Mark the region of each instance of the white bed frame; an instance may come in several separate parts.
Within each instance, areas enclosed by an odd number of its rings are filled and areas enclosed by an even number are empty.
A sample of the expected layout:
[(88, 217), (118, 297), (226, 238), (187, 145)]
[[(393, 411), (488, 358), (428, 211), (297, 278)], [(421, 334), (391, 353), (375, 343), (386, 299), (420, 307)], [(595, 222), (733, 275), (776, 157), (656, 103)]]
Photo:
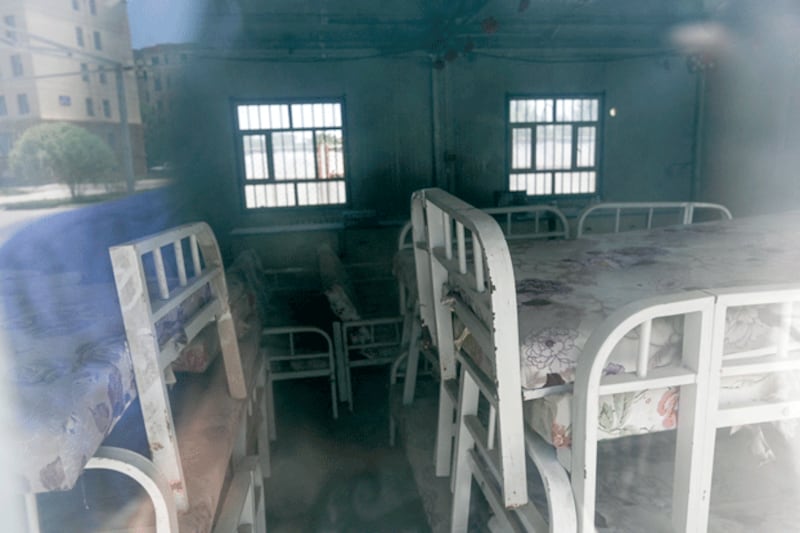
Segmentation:
[[(545, 205), (525, 205), (481, 209), (493, 217), (500, 225), (506, 239), (565, 239), (570, 237), (570, 226), (564, 213), (555, 206)], [(414, 400), (420, 353), (432, 365), (437, 366), (437, 356), (431, 349), (421, 349), (420, 342), (421, 329), (419, 311), (419, 302), (412, 296), (413, 292), (402, 280), (398, 278), (399, 302), (400, 311), (404, 318), (404, 331), (408, 331), (408, 350), (406, 370), (403, 383), (403, 405), (410, 405)], [(419, 246), (424, 247), (425, 240), (415, 242), (413, 231), (413, 221), (408, 221), (403, 227), (398, 238), (398, 252), (414, 249)], [(554, 222), (554, 229), (548, 227)]]
[[(441, 190), (429, 189), (415, 192), (412, 203), (415, 240), (426, 244), (416, 248), (422, 319), (434, 329), (442, 373), (437, 451), (437, 473), (448, 465), (450, 427), (456, 426), (451, 531), (466, 531), (472, 479), (476, 480), (504, 530), (565, 532), (594, 530), (599, 396), (669, 386), (681, 387), (674, 476), (673, 530), (705, 532), (708, 520), (715, 433), (717, 428), (800, 416), (800, 401), (766, 402), (722, 410), (718, 403), (721, 377), (800, 369), (798, 346), (788, 344), (794, 309), (800, 302), (800, 285), (688, 292), (636, 302), (613, 313), (587, 340), (574, 385), (571, 454), (561, 455), (523, 423), (522, 402), (570, 388), (558, 387), (529, 391), (521, 389), (515, 283), (508, 245), (498, 225), (484, 213)], [(725, 318), (729, 306), (780, 304), (782, 340), (774, 347), (751, 353), (723, 353)], [(650, 326), (655, 318), (676, 315), (684, 316), (684, 347), (681, 365), (647, 371)], [(634, 374), (602, 376), (608, 357), (620, 338), (638, 327), (640, 335), (639, 367)], [(456, 316), (492, 362), (495, 377), (491, 379), (453, 341), (453, 323)], [(527, 498), (526, 455), (530, 456), (541, 477), (547, 493), (547, 520)], [(485, 306), (487, 313), (477, 313), (460, 299), (444, 304), (440, 298), (445, 282), (470, 296), (472, 305)], [(489, 418), (477, 415), (481, 396), (490, 403)], [(452, 390), (458, 390), (457, 416), (453, 423)], [(460, 363), (460, 382), (455, 381), (456, 362)], [(492, 324), (483, 323), (479, 316), (493, 316)]]
[[(177, 533), (182, 519), (192, 510), (192, 494), (186, 488), (191, 484), (178, 445), (199, 454), (211, 453), (224, 469), (230, 464), (233, 468), (233, 478), (226, 493), (222, 495), (223, 479), (219, 478), (220, 506), (214, 531), (233, 531), (242, 526), (258, 532), (266, 531), (263, 475), (269, 475), (269, 443), (266, 400), (267, 370), (257, 341), (250, 344), (241, 355), (230, 309), (222, 259), (215, 236), (207, 223), (193, 223), (113, 247), (109, 250), (148, 441), (152, 459), (126, 449), (103, 446), (88, 462), (85, 468), (111, 470), (131, 477), (145, 489), (155, 511), (155, 532), (160, 533)], [(187, 344), (210, 322), (217, 324), (225, 375), (205, 386), (193, 397), (188, 391), (179, 408), (172, 405), (166, 387), (176, 379), (170, 365), (179, 355), (181, 346)], [(183, 331), (160, 347), (155, 324), (199, 291), (206, 291), (209, 285), (213, 297), (183, 325)], [(215, 407), (221, 404), (240, 414), (230, 425), (233, 437), (228, 445), (189, 442), (203, 426), (191, 417), (213, 416)], [(148, 286), (155, 284), (157, 293), (151, 296)], [(168, 279), (167, 272), (176, 273), (177, 280)], [(173, 419), (174, 406), (182, 417)], [(36, 532), (38, 524), (32, 523), (30, 528)], [(29, 507), (29, 516), (36, 511)]]
[(605, 202), (592, 205), (583, 210), (578, 218), (576, 229), (576, 237), (579, 238), (589, 231), (588, 221), (597, 217), (614, 215), (614, 222), (610, 232), (617, 233), (626, 229), (621, 226), (623, 217), (634, 220), (638, 223), (644, 222), (643, 226), (637, 224), (636, 229), (652, 229), (654, 224), (659, 225), (655, 219), (657, 215), (662, 217), (672, 224), (693, 224), (697, 211), (704, 211), (719, 218), (731, 219), (732, 215), (726, 207), (719, 204), (700, 202)]

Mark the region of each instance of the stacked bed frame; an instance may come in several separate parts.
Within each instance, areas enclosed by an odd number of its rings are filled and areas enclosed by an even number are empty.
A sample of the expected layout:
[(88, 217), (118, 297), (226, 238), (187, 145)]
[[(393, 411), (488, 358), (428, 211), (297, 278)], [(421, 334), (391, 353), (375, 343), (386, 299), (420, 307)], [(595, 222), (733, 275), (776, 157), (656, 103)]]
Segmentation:
[[(476, 480), (502, 529), (525, 531), (593, 531), (595, 526), (598, 440), (667, 429), (677, 429), (673, 477), (672, 530), (705, 532), (708, 522), (716, 428), (765, 422), (777, 424), (800, 415), (800, 390), (782, 381), (800, 368), (797, 333), (800, 286), (793, 266), (800, 258), (788, 241), (800, 215), (758, 219), (759, 232), (748, 221), (732, 223), (728, 211), (711, 206), (725, 221), (714, 224), (576, 241), (522, 245), (535, 258), (541, 248), (541, 261), (518, 259), (519, 246), (506, 238), (492, 217), (441, 190), (429, 189), (417, 192), (411, 200), (421, 320), (433, 331), (442, 375), (436, 457), (437, 474), (447, 476), (453, 463), (451, 530), (464, 531), (468, 526), (472, 480)], [(529, 363), (542, 353), (524, 345), (540, 333), (519, 334), (523, 315), (551, 305), (553, 312), (571, 298), (584, 298), (582, 285), (611, 290), (613, 297), (599, 303), (576, 327), (585, 329), (579, 336), (554, 339), (573, 352), (574, 361), (537, 369)], [(650, 390), (671, 401), (660, 427), (623, 428), (616, 433), (600, 427), (610, 398), (644, 397)], [(671, 253), (680, 258), (685, 239), (698, 245), (699, 255), (687, 264), (686, 286), (641, 286), (633, 276), (659, 268), (676, 269), (668, 260)], [(529, 501), (527, 472), (533, 465), (547, 493), (545, 501)], [(671, 326), (670, 357), (659, 359), (654, 348), (665, 325)], [(737, 248), (751, 248), (752, 264), (723, 246), (741, 233), (746, 239)], [(571, 417), (569, 432), (544, 415), (550, 411)], [(536, 293), (527, 306), (518, 307), (518, 290)], [(743, 316), (751, 318), (744, 341), (736, 335)], [(727, 261), (731, 274), (717, 276), (714, 267)], [(530, 419), (538, 417), (553, 423), (543, 429)], [(540, 344), (538, 348), (553, 356), (553, 344)], [(740, 396), (726, 399), (731, 390), (740, 390)], [(574, 279), (574, 288), (558, 283)], [(760, 384), (749, 389), (741, 380)], [(599, 271), (591, 281), (581, 277)], [(538, 277), (518, 280), (521, 273)], [(664, 253), (658, 247), (667, 241)]]
[[(127, 342), (99, 343), (90, 355), (77, 358), (66, 381), (106, 375), (128, 374), (127, 379), (109, 381), (107, 388), (113, 405), (110, 410), (99, 403), (93, 412), (98, 428), (107, 435), (138, 395), (149, 449), (144, 454), (122, 448), (99, 445), (87, 460), (85, 454), (77, 472), (63, 470), (50, 480), (43, 477), (44, 491), (69, 489), (84, 469), (110, 470), (132, 478), (143, 487), (150, 502), (130, 502), (106, 523), (91, 523), (99, 530), (153, 530), (159, 533), (198, 531), (234, 531), (246, 526), (253, 531), (266, 531), (263, 476), (269, 476), (269, 374), (262, 348), (259, 316), (234, 309), (217, 240), (208, 224), (195, 222), (110, 248), (119, 311), (105, 309), (106, 314), (121, 317)], [(30, 531), (39, 531), (35, 492), (44, 492), (28, 483), (26, 499)], [(237, 286), (237, 301), (252, 311), (254, 294)], [(61, 444), (57, 461), (47, 466), (73, 464), (68, 456), (74, 448)], [(73, 397), (61, 399), (67, 409), (79, 409), (83, 399), (75, 394), (80, 390), (72, 384)], [(177, 380), (173, 367), (200, 371), (193, 374), (180, 374), (172, 392), (167, 388)], [(70, 439), (83, 440), (81, 432), (72, 431)], [(105, 301), (90, 301), (85, 303), (103, 308)], [(32, 418), (51, 416), (48, 411), (41, 411)], [(35, 419), (24, 422), (38, 428)], [(222, 357), (214, 359), (217, 347)]]

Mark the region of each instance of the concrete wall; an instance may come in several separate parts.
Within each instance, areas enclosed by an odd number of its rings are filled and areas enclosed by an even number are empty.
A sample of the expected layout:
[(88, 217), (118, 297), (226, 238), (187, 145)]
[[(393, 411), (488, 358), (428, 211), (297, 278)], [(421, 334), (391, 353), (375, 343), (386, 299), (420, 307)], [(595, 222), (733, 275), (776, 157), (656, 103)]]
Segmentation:
[[(453, 152), (455, 156), (455, 193), (480, 206), (492, 204), (494, 191), (507, 189), (506, 95), (511, 94), (599, 94), (606, 104), (601, 117), (604, 129), (600, 148), (602, 185), (598, 195), (605, 200), (688, 200), (690, 189), (694, 124), (695, 80), (677, 59), (642, 59), (599, 63), (530, 64), (480, 58), (474, 62), (460, 62), (452, 64), (453, 72), (449, 78)], [(617, 108), (616, 118), (608, 117), (609, 107)]]
[(702, 190), (705, 196), (722, 202), (730, 207), (735, 216), (796, 208), (800, 199), (800, 149), (800, 58), (798, 54), (797, 37), (800, 33), (800, 6), (795, 2), (771, 2), (766, 6), (755, 6), (751, 10), (740, 6), (723, 21), (724, 37), (717, 51), (717, 67), (708, 73), (704, 135), (705, 141)]

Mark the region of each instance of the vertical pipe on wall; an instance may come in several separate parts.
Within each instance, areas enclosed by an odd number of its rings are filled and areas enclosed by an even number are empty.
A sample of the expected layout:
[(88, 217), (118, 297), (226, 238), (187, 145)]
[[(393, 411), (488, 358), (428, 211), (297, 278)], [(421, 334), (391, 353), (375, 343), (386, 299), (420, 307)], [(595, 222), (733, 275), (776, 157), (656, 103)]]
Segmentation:
[(440, 100), (442, 77), (442, 71), (435, 68), (431, 64), (430, 73), (431, 78), (430, 89), (432, 132), (433, 170), (433, 186), (440, 187), (444, 187), (444, 154), (442, 142), (441, 119), (440, 115), (442, 104)]
[(706, 76), (705, 71), (701, 70), (696, 73), (695, 109), (694, 122), (694, 135), (692, 161), (691, 190), (691, 201), (698, 201), (702, 199), (703, 188), (702, 179), (702, 165), (704, 132), (706, 91)]

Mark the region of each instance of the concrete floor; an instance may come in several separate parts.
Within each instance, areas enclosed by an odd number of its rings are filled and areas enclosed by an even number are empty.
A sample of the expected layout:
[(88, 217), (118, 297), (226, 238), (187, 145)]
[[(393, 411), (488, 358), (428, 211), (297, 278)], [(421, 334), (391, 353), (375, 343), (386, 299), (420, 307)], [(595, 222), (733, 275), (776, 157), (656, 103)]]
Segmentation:
[(355, 411), (349, 412), (343, 403), (338, 421), (331, 417), (329, 392), (326, 380), (304, 380), (277, 383), (275, 389), (278, 439), (272, 447), (272, 475), (266, 482), (268, 530), (272, 532), (423, 532), (429, 529), (409, 464), (401, 447), (391, 448), (388, 443), (388, 373), (385, 367), (361, 369), (354, 377)]

